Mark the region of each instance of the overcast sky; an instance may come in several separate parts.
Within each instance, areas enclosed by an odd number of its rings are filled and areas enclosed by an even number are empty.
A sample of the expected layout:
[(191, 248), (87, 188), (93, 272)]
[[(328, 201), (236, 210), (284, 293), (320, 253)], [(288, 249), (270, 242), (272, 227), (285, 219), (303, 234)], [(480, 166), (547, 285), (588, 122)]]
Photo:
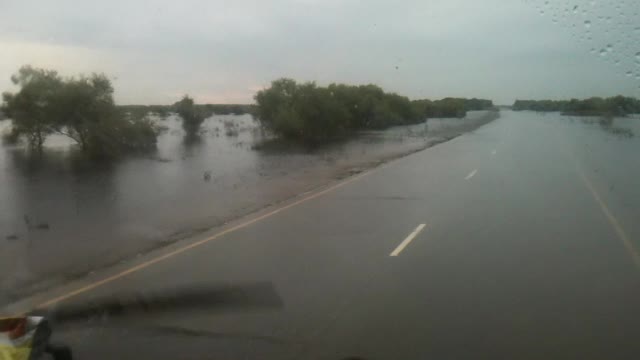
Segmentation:
[(170, 104), (187, 92), (200, 103), (250, 103), (255, 92), (281, 76), (321, 83), (342, 82), (354, 84), (373, 83), (412, 98), (438, 98), (456, 96), (489, 98), (500, 104), (511, 104), (515, 98), (558, 98), (623, 95), (639, 96), (640, 62), (638, 0), (591, 1), (485, 0), (417, 0), (413, 1), (333, 0), (244, 0), (222, 1), (160, 0), (154, 1), (114, 0), (95, 2), (84, 0), (33, 1), (29, 0), (0, 0), (0, 90), (13, 90), (9, 78), (23, 64), (55, 69), (65, 75), (103, 71), (114, 80), (116, 102), (123, 104)]

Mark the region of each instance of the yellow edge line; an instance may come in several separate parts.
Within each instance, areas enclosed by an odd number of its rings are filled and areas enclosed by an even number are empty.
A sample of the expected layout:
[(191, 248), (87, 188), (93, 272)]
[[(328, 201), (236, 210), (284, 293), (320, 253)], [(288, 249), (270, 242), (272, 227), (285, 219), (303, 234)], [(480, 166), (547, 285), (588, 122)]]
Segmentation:
[(328, 188), (276, 209), (260, 216), (217, 233), (209, 237), (190, 244), (132, 267), (116, 274), (74, 290), (65, 294), (43, 302), (36, 306), (36, 308), (45, 308), (57, 303), (71, 298), (83, 293), (114, 281), (133, 273), (137, 272), (152, 265), (217, 239), (225, 235), (248, 226), (277, 214), (278, 213), (328, 193), (372, 173), (375, 170), (370, 170), (366, 172), (334, 185)]
[(639, 270), (640, 268), (640, 254), (616, 218), (604, 202), (591, 182), (587, 178), (582, 170), (578, 168), (578, 171), (585, 185), (589, 190), (617, 235), (622, 242), (624, 246), (631, 256), (634, 263)]

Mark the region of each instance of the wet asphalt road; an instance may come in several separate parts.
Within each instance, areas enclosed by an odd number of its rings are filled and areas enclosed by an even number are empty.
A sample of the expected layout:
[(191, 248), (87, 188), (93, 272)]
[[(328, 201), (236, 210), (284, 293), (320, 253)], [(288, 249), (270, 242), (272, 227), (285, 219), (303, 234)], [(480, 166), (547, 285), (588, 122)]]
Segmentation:
[[(188, 284), (210, 284), (272, 281), (284, 303), (282, 310), (224, 315), (205, 311), (108, 322), (108, 328), (94, 324), (61, 330), (56, 339), (70, 343), (79, 359), (179, 358), (184, 359), (339, 359), (349, 356), (382, 359), (640, 359), (640, 264), (637, 251), (640, 247), (640, 202), (636, 182), (624, 179), (640, 176), (637, 137), (621, 137), (597, 125), (552, 115), (504, 112), (501, 118), (474, 132), (388, 164), (338, 188), (75, 297), (72, 302), (122, 292), (167, 288)], [(396, 256), (389, 256), (420, 223), (426, 226)], [(635, 158), (626, 152), (635, 148)]]

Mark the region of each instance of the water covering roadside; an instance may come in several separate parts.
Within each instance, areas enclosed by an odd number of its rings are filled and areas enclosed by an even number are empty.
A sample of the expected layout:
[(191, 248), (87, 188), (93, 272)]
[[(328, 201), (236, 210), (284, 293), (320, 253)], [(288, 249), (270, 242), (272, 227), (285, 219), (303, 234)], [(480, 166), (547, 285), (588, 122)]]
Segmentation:
[[(169, 129), (159, 137), (157, 152), (151, 155), (129, 157), (112, 163), (86, 161), (79, 158), (70, 142), (62, 136), (53, 136), (47, 140), (46, 149), (41, 156), (33, 156), (22, 146), (5, 146), (0, 149), (0, 281), (0, 303), (146, 251), (224, 223), (229, 220), (359, 171), (385, 160), (422, 149), (475, 128), (490, 119), (485, 112), (472, 112), (464, 119), (430, 119), (427, 123), (362, 133), (354, 139), (332, 144), (316, 150), (287, 147), (283, 149), (267, 148), (256, 150), (255, 146), (265, 141), (265, 134), (250, 115), (232, 116), (215, 115), (205, 121), (203, 134), (197, 139), (186, 139), (178, 118), (172, 116), (160, 122)], [(0, 132), (10, 126), (7, 120), (0, 123)]]

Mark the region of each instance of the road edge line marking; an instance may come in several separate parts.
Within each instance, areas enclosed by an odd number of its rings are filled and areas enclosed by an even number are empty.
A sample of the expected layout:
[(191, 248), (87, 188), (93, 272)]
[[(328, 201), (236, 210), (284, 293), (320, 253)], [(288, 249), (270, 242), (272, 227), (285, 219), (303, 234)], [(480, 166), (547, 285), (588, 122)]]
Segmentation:
[(465, 177), (465, 180), (469, 180), (470, 179), (474, 176), (475, 176), (478, 171), (476, 168), (475, 170), (474, 170)]
[(578, 172), (583, 182), (592, 195), (597, 204), (600, 206), (601, 210), (607, 219), (616, 234), (621, 241), (628, 252), (637, 268), (640, 270), (640, 254), (637, 250), (617, 219), (606, 205), (593, 185), (588, 179), (582, 170), (578, 167)]
[(270, 217), (288, 209), (321, 196), (353, 182), (373, 173), (376, 169), (372, 169), (365, 172), (333, 185), (325, 189), (283, 206), (245, 222), (224, 230), (208, 237), (189, 244), (159, 256), (100, 280), (81, 287), (77, 289), (38, 304), (35, 308), (39, 309), (48, 307), (52, 305), (71, 298), (119, 279), (128, 275), (139, 271), (152, 265), (180, 254), (194, 248), (210, 242), (235, 231), (249, 226), (255, 223)]
[(413, 232), (408, 235), (389, 255), (391, 257), (395, 257), (399, 255), (413, 240), (426, 226), (426, 224), (420, 224), (415, 228)]

